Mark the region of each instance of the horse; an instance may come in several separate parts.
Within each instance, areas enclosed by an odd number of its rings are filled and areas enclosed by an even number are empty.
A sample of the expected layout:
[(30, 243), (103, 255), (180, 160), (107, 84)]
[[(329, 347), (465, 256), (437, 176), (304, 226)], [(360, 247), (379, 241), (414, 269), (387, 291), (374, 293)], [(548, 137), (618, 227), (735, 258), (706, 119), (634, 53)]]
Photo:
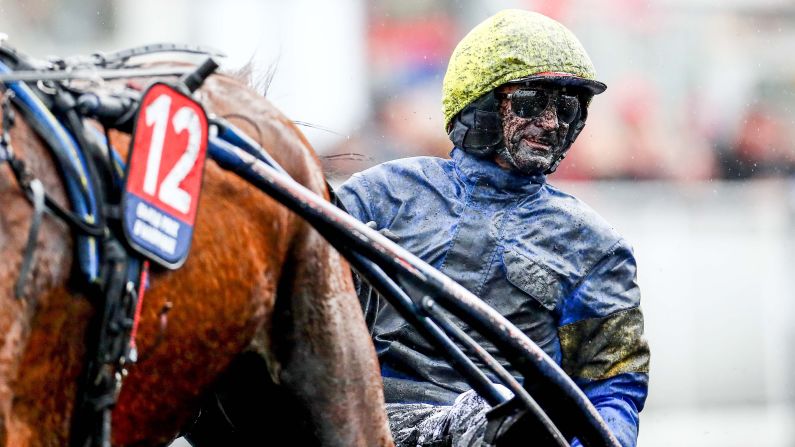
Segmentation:
[[(193, 441), (232, 443), (229, 438), (211, 440), (214, 432), (194, 423), (199, 408), (205, 421), (214, 414), (231, 425), (230, 432), (262, 444), (278, 430), (301, 445), (348, 446), (389, 446), (393, 444), (386, 419), (379, 367), (346, 262), (315, 230), (294, 214), (241, 179), (208, 160), (190, 256), (180, 270), (151, 269), (136, 338), (140, 359), (129, 368), (112, 414), (112, 445), (166, 445), (187, 429)], [(96, 310), (72, 285), (74, 235), (64, 223), (46, 216), (37, 239), (36, 259), (24, 299), (15, 298), (12, 288), (20, 273), (24, 247), (33, 211), (8, 168), (0, 167), (0, 347), (0, 446), (68, 445), (80, 377), (85, 367), (87, 327)], [(195, 95), (209, 112), (229, 120), (265, 149), (294, 179), (326, 198), (330, 197), (317, 156), (296, 126), (244, 81), (231, 75), (214, 74)], [(63, 184), (46, 147), (27, 122), (18, 118), (9, 133), (13, 148), (56, 202), (67, 203)], [(110, 131), (111, 142), (125, 158), (130, 137), (125, 133)]]

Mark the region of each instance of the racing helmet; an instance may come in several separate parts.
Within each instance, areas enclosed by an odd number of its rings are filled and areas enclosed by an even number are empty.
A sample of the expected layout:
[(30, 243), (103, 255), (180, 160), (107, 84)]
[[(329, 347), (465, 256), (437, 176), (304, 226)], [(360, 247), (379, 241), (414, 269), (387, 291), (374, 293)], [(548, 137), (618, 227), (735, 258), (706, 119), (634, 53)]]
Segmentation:
[[(573, 33), (557, 21), (538, 13), (510, 8), (500, 12), (480, 23), (465, 36), (454, 49), (443, 81), (442, 102), (446, 129), (450, 138), (455, 145), (472, 154), (483, 157), (490, 156), (502, 145), (503, 133), (494, 89), (506, 83), (550, 84), (565, 87), (576, 94), (580, 101), (580, 114), (572, 123), (564, 141), (562, 155), (567, 151), (585, 125), (588, 105), (593, 95), (601, 93), (607, 88), (604, 83), (597, 81), (594, 66), (582, 45)], [(553, 172), (563, 157), (561, 156), (546, 173)]]

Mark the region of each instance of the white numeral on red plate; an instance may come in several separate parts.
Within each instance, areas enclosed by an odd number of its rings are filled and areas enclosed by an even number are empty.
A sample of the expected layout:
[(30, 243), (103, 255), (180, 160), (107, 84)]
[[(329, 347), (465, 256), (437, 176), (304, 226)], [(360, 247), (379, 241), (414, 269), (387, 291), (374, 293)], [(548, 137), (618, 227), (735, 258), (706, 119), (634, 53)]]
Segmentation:
[(166, 133), (169, 113), (172, 100), (169, 96), (164, 94), (155, 99), (145, 110), (145, 118), (147, 126), (154, 126), (147, 160), (143, 188), (143, 192), (155, 197), (160, 164)]
[(183, 213), (187, 213), (190, 208), (192, 196), (178, 186), (191, 171), (198, 157), (200, 148), (202, 131), (198, 115), (192, 108), (182, 107), (177, 111), (172, 120), (172, 125), (178, 134), (186, 130), (188, 131), (188, 141), (186, 150), (162, 182), (159, 194), (159, 199)]
[(146, 167), (143, 189), (145, 193), (157, 197), (164, 203), (183, 213), (187, 213), (190, 208), (192, 198), (190, 194), (178, 186), (192, 170), (197, 160), (201, 144), (202, 129), (199, 118), (194, 109), (186, 106), (179, 109), (173, 116), (171, 124), (178, 135), (184, 131), (188, 131), (188, 141), (184, 153), (163, 180), (157, 193), (157, 182), (165, 139), (171, 103), (171, 98), (164, 94), (157, 98), (145, 109), (147, 126), (154, 126)]

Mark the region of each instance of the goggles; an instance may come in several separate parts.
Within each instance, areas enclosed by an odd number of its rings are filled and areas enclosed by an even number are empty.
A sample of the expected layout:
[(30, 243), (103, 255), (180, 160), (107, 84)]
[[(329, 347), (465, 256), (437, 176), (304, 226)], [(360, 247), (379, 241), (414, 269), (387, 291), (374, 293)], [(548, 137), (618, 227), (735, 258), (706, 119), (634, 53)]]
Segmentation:
[(520, 89), (509, 94), (501, 93), (497, 95), (510, 100), (513, 113), (522, 118), (527, 119), (533, 118), (538, 116), (548, 107), (551, 100), (554, 100), (555, 109), (558, 120), (563, 123), (570, 124), (577, 118), (580, 106), (580, 101), (576, 96), (565, 94), (558, 90), (551, 91), (547, 89)]

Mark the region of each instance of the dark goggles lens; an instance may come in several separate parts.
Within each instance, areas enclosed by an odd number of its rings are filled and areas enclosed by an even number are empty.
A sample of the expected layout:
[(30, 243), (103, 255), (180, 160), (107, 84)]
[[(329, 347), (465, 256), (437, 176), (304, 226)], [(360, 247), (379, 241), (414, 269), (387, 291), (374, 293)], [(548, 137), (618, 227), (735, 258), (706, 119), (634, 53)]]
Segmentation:
[(567, 95), (557, 92), (551, 95), (548, 91), (529, 89), (521, 89), (505, 96), (511, 101), (511, 108), (516, 115), (522, 118), (528, 119), (538, 116), (545, 110), (549, 103), (551, 97), (553, 97), (556, 110), (556, 114), (559, 121), (569, 124), (576, 118), (579, 110), (579, 101), (576, 96)]

